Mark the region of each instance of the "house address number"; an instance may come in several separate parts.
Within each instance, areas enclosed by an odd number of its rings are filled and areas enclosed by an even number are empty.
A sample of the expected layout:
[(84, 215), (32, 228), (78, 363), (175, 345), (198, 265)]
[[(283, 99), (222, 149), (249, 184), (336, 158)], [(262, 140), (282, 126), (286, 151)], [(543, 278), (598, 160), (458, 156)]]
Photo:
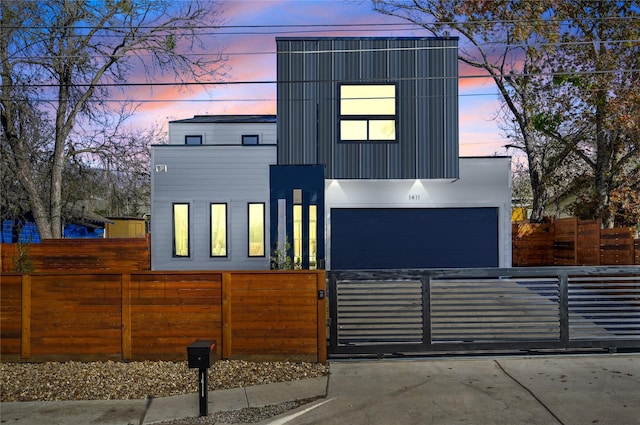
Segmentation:
[(420, 200), (420, 195), (418, 194), (411, 194), (409, 195), (408, 196), (409, 200), (414, 201)]

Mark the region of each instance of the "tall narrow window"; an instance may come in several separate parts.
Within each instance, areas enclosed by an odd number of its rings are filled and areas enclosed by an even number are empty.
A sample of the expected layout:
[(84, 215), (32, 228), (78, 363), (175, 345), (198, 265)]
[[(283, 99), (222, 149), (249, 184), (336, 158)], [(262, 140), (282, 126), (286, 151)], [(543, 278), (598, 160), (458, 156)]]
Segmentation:
[(344, 84), (340, 86), (340, 118), (340, 140), (358, 142), (389, 142), (396, 141), (396, 88), (395, 84), (355, 85)]
[(309, 269), (313, 270), (317, 268), (317, 205), (309, 205), (309, 265)]
[(210, 226), (211, 230), (211, 257), (227, 257), (227, 203), (212, 203), (210, 207), (211, 222)]
[(303, 243), (302, 216), (302, 189), (294, 189), (293, 192), (293, 256), (294, 268), (299, 269), (302, 265), (302, 257), (303, 253), (302, 247)]
[(185, 203), (175, 203), (173, 206), (173, 257), (189, 257), (189, 204)]
[(248, 203), (248, 244), (249, 248), (248, 255), (250, 257), (265, 257), (265, 203)]

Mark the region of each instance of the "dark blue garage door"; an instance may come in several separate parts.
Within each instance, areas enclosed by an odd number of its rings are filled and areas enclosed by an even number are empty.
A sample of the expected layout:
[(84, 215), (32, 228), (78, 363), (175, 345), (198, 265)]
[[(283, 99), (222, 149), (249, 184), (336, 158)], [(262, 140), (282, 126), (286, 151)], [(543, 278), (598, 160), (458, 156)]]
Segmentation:
[(498, 208), (390, 209), (335, 209), (331, 210), (331, 270), (356, 269), (480, 267), (498, 267)]

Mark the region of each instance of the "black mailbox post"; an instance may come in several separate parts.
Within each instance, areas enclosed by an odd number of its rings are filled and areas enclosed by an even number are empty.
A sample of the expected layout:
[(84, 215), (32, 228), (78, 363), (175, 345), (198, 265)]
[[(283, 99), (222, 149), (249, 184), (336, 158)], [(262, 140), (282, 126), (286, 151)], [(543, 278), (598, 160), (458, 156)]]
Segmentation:
[(208, 416), (208, 388), (207, 369), (212, 365), (216, 358), (216, 340), (196, 340), (187, 347), (188, 363), (189, 368), (199, 368), (199, 406), (200, 416)]

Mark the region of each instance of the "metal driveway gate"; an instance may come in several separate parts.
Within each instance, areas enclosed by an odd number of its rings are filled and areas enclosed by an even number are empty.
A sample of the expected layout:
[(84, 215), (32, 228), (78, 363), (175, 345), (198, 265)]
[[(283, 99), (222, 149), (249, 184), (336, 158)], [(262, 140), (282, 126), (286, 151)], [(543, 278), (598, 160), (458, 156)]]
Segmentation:
[(590, 348), (640, 348), (640, 266), (597, 267), (547, 267), (513, 268), (362, 271), (329, 271), (330, 327), (329, 354), (385, 354), (454, 351), (565, 349)]

